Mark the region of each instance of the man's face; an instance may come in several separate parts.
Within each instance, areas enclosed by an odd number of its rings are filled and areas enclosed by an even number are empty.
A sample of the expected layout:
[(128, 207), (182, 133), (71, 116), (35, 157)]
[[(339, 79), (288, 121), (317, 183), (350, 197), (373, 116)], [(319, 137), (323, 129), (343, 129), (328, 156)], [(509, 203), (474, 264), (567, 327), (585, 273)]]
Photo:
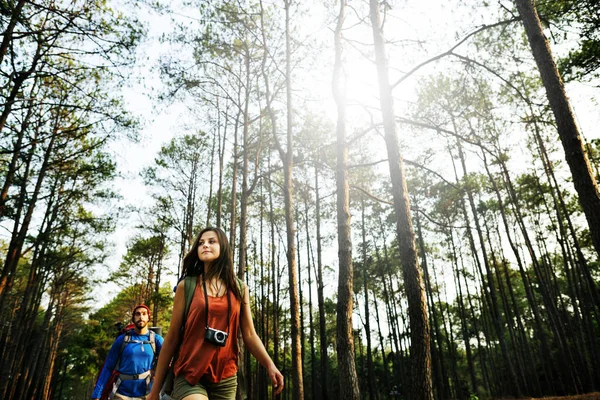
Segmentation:
[(133, 315), (133, 321), (135, 325), (138, 329), (142, 329), (147, 326), (149, 319), (149, 317), (148, 312), (146, 308), (141, 307), (136, 309)]

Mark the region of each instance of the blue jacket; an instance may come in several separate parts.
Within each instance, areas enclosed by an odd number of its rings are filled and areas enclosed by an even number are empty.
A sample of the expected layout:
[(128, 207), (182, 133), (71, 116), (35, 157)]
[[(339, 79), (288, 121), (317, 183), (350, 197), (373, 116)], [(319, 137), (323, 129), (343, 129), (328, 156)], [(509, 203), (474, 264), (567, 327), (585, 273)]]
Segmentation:
[[(112, 373), (115, 368), (120, 355), (119, 373), (129, 375), (141, 374), (149, 370), (153, 367), (154, 354), (151, 344), (149, 344), (149, 333), (142, 335), (137, 335), (135, 331), (131, 331), (131, 341), (125, 346), (121, 355), (119, 354), (125, 337), (128, 333), (127, 332), (118, 336), (114, 342), (110, 350), (101, 373), (98, 379), (92, 395), (93, 399), (100, 397), (105, 386)], [(117, 393), (130, 397), (140, 397), (145, 396), (147, 392), (145, 379), (127, 380), (122, 381), (118, 388)], [(155, 334), (155, 342), (157, 357), (160, 352), (164, 340), (161, 335)], [(147, 342), (142, 345), (142, 341)]]

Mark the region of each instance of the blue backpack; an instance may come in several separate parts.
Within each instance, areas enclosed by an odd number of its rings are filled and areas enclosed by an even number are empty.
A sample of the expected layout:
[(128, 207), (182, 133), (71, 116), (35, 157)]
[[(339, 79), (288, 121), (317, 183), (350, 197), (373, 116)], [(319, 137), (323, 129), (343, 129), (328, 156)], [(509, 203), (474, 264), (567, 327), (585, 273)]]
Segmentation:
[(122, 381), (129, 380), (145, 379), (146, 383), (146, 396), (150, 391), (150, 385), (152, 378), (151, 369), (141, 374), (133, 375), (121, 374), (119, 371), (121, 356), (126, 346), (131, 343), (150, 344), (155, 355), (154, 359), (156, 360), (156, 347), (155, 332), (150, 330), (149, 333), (149, 340), (132, 340), (133, 329), (129, 329), (125, 333), (124, 339), (122, 343), (118, 359), (115, 367), (100, 396), (100, 400), (112, 400), (114, 397)]

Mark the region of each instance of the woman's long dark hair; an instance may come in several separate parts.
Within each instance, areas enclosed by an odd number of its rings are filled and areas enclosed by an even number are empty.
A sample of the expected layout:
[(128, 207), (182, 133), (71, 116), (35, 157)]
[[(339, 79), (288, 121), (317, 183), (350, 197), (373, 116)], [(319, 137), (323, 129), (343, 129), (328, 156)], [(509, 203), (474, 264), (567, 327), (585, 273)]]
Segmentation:
[[(183, 259), (182, 277), (202, 275), (204, 281), (210, 280), (214, 277), (218, 277), (223, 280), (228, 288), (241, 303), (243, 300), (243, 294), (236, 278), (233, 265), (232, 250), (226, 235), (220, 228), (208, 227), (200, 232), (195, 239), (190, 249)], [(213, 261), (212, 265), (209, 271), (205, 275), (204, 266), (204, 262), (199, 259), (198, 254), (199, 240), (205, 232), (214, 232), (217, 236), (220, 247), (220, 253), (217, 259)]]

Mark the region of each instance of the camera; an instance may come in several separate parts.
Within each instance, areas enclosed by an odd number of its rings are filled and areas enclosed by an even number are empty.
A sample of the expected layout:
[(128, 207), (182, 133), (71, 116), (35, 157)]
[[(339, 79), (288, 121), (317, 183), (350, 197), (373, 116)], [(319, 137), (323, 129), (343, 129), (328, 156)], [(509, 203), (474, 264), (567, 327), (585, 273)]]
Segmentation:
[(228, 335), (226, 332), (208, 327), (206, 329), (205, 340), (210, 342), (218, 346), (225, 346)]

